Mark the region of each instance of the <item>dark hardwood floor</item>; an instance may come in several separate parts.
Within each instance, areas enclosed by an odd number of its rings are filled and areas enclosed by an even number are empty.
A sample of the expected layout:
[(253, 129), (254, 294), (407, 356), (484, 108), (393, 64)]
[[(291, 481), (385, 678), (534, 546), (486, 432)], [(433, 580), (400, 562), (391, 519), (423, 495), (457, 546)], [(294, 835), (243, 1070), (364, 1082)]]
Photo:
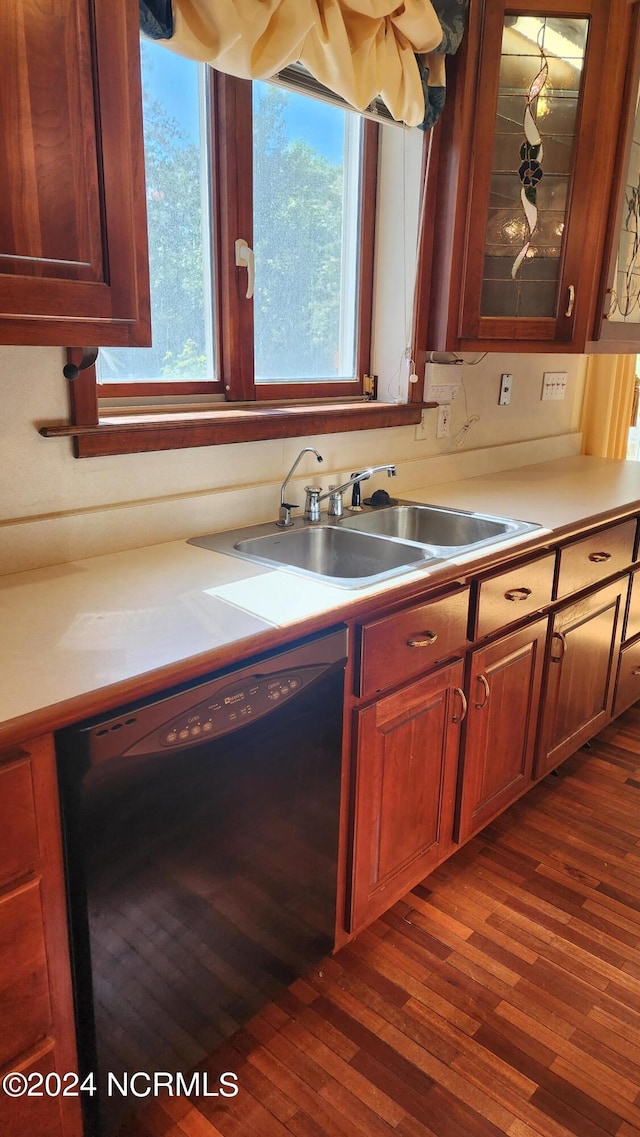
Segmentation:
[(581, 750), (459, 852), (353, 942), (259, 1013), (205, 1063), (211, 1088), (222, 1070), (236, 1072), (240, 1089), (236, 1098), (160, 1098), (127, 1129), (127, 1137), (431, 1137), (567, 1137), (633, 1137), (640, 1134), (640, 704), (598, 735), (590, 750)]

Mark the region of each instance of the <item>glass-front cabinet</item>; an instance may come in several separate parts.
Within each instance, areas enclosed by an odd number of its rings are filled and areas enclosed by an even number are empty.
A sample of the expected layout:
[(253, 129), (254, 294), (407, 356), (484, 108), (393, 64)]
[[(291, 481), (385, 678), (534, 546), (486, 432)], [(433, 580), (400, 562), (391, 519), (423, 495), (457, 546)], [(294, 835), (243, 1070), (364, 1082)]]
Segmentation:
[[(584, 67), (589, 21), (581, 19), (504, 15), (490, 185), (489, 208), (482, 269), (481, 317), (532, 318), (556, 318), (561, 278), (563, 236), (566, 226), (580, 99), (583, 89)], [(571, 297), (567, 294), (565, 308), (570, 306)]]
[(507, 349), (582, 350), (587, 339), (600, 274), (622, 98), (630, 16), (627, 0), (573, 0), (503, 4), (471, 1), (469, 34), (460, 59), (433, 156), (428, 203), (436, 220), (425, 348), (432, 350)]
[(609, 221), (600, 290), (597, 299), (593, 337), (595, 342), (589, 345), (589, 350), (637, 353), (640, 349), (640, 3), (634, 2), (632, 10), (632, 22), (623, 107), (616, 151), (616, 166), (608, 215)]

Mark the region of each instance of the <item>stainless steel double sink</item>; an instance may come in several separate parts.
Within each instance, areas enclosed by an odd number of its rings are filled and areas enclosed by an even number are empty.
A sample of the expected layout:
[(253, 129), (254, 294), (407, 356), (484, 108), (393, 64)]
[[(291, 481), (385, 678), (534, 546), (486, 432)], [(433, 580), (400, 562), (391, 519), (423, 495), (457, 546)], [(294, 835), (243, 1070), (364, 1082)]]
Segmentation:
[(292, 528), (279, 529), (272, 523), (191, 538), (189, 543), (271, 567), (283, 568), (346, 588), (356, 588), (374, 584), (400, 574), (464, 554), (514, 536), (538, 529), (539, 525), (498, 517), (428, 505), (401, 503), (396, 505), (374, 508), (338, 519), (326, 517), (315, 523), (296, 521)]

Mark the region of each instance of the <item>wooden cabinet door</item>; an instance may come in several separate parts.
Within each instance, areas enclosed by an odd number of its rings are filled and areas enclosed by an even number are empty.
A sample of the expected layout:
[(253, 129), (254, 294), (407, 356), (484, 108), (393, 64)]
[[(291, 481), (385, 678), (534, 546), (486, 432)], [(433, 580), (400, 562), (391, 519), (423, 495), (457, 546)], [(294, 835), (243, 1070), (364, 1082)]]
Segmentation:
[[(426, 350), (564, 350), (581, 351), (590, 333), (594, 295), (598, 285), (623, 89), (630, 14), (625, 0), (565, 0), (510, 0), (509, 4), (486, 1), (470, 5), (469, 32), (454, 63), (451, 88), (442, 120), (436, 160), (431, 163), (429, 216), (437, 218), (432, 250), (425, 241), (429, 317), (425, 334)], [(607, 89), (607, 106), (603, 106), (602, 89)]]
[(27, 1057), (22, 1056), (11, 1063), (11, 1070), (21, 1074), (29, 1080), (29, 1085), (43, 1096), (25, 1096), (14, 1098), (0, 1092), (0, 1132), (3, 1137), (24, 1137), (28, 1134), (38, 1137), (81, 1137), (82, 1129), (76, 1099), (74, 1103), (75, 1123), (69, 1124), (69, 1101), (74, 1101), (55, 1092), (51, 1097), (45, 1092), (46, 1078), (53, 1077), (49, 1084), (54, 1091), (59, 1077), (63, 1089), (77, 1091), (68, 1077), (65, 1081), (65, 1075), (69, 1073), (61, 1062), (54, 1043), (48, 1038), (36, 1054), (29, 1052)]
[[(42, 1137), (82, 1137), (81, 1097), (55, 1093), (50, 1098), (38, 1078), (51, 1074), (53, 1091), (65, 1074), (72, 1075), (77, 1066), (66, 905), (55, 756), (52, 736), (43, 736), (11, 750), (0, 751), (0, 1071), (33, 1075), (32, 1089), (42, 1095), (13, 1098), (0, 1091), (0, 1134), (4, 1137), (32, 1134)], [(74, 1091), (70, 1079), (61, 1084), (69, 1091)]]
[(352, 891), (349, 930), (353, 931), (374, 919), (434, 868), (452, 849), (459, 734), (465, 704), (462, 691), (463, 665), (460, 660), (357, 712), (357, 741), (352, 864)]
[(588, 595), (580, 601), (562, 608), (554, 614), (539, 746), (535, 766), (535, 776), (539, 777), (549, 772), (603, 727), (610, 717), (629, 577), (625, 577)]
[(621, 649), (613, 712), (613, 716), (616, 717), (638, 700), (640, 696), (640, 641), (636, 640)]
[(457, 825), (457, 840), (465, 841), (524, 792), (531, 782), (548, 622), (546, 617), (471, 653), (470, 660), (468, 690), (469, 705), (462, 772), (462, 787)]
[(137, 6), (120, 0), (11, 0), (0, 5), (0, 343), (74, 346), (110, 344), (138, 346), (150, 343), (147, 244)]

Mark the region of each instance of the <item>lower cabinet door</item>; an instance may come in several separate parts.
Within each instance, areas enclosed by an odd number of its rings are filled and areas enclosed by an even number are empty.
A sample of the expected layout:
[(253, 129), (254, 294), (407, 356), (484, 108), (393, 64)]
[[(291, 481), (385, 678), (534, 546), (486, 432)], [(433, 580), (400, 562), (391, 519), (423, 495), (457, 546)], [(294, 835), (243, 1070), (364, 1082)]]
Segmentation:
[(0, 896), (0, 1068), (4, 1068), (15, 1055), (19, 1055), (33, 1046), (51, 1030), (52, 1023), (42, 909), (39, 882), (31, 880), (17, 890)]
[(457, 840), (465, 841), (523, 793), (531, 782), (548, 622), (546, 617), (471, 653), (468, 692), (469, 704), (461, 782), (462, 787), (456, 830)]
[(635, 642), (627, 645), (621, 651), (613, 713), (615, 717), (640, 699), (640, 641), (636, 640)]
[(357, 741), (352, 860), (352, 886), (349, 926), (352, 931), (373, 920), (432, 870), (449, 853), (453, 845), (453, 829), (460, 727), (467, 704), (462, 690), (463, 665), (460, 660), (410, 684), (357, 713)]
[(542, 722), (534, 774), (539, 777), (548, 773), (602, 728), (610, 718), (628, 580), (626, 576), (557, 611), (554, 616)]
[(65, 1137), (69, 1133), (79, 1133), (79, 1118), (73, 1127), (67, 1127), (68, 1108), (71, 1104), (76, 1115), (78, 1096), (67, 1097), (63, 1091), (74, 1096), (80, 1094), (73, 1074), (59, 1067), (55, 1046), (51, 1039), (45, 1039), (37, 1055), (33, 1054), (23, 1061), (16, 1061), (11, 1064), (11, 1071), (23, 1078), (29, 1094), (13, 1097), (0, 1092), (0, 1132), (3, 1137)]

